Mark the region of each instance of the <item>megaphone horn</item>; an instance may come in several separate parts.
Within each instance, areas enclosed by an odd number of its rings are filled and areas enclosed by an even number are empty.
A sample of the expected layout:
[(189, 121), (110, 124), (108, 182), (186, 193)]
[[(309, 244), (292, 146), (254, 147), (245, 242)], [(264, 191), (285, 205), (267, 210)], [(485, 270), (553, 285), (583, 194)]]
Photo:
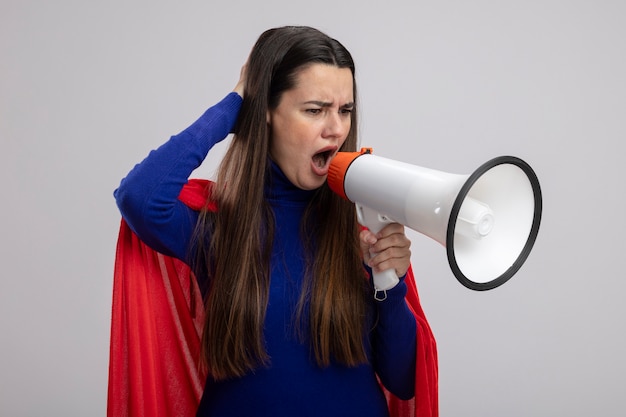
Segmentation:
[[(379, 232), (387, 223), (398, 222), (441, 243), (446, 249), (449, 265), (457, 280), (469, 289), (480, 291), (493, 289), (508, 281), (520, 268), (527, 258), (537, 237), (542, 214), (542, 197), (538, 178), (530, 166), (519, 158), (512, 156), (500, 156), (486, 162), (470, 175), (453, 174), (413, 165), (373, 155), (371, 148), (364, 148), (359, 152), (339, 152), (331, 163), (328, 179), (329, 187), (340, 196), (355, 203), (359, 222), (374, 232)], [(390, 289), (399, 281), (393, 269), (374, 275), (376, 290)]]

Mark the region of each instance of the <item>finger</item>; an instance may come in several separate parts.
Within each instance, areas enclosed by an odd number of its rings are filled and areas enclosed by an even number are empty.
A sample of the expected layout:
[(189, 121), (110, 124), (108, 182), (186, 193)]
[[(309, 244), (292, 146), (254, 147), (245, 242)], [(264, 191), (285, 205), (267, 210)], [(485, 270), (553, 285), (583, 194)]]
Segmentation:
[(368, 265), (377, 272), (393, 268), (398, 276), (403, 276), (406, 272), (410, 264), (411, 251), (410, 250), (411, 242), (406, 235), (404, 226), (397, 223), (387, 225), (375, 236), (378, 238), (376, 242), (370, 246), (370, 249)]
[(362, 253), (363, 259), (365, 263), (369, 263), (371, 257), (370, 252), (372, 245), (376, 243), (377, 239), (373, 233), (366, 229), (361, 231), (359, 235), (360, 247)]
[(380, 253), (371, 256), (369, 260), (369, 266), (376, 272), (392, 269), (395, 271), (398, 276), (403, 276), (407, 271), (410, 264), (411, 251), (407, 248), (402, 248), (392, 247)]
[(399, 223), (389, 223), (376, 234), (376, 237), (380, 239), (395, 234), (405, 234), (405, 226)]
[(411, 252), (408, 247), (391, 247), (381, 252), (370, 252), (370, 264), (375, 267), (387, 269), (389, 268), (384, 268), (385, 264), (391, 263), (395, 263), (402, 264), (400, 263), (410, 262)]
[(411, 242), (405, 234), (401, 233), (394, 233), (378, 239), (371, 247), (371, 249), (376, 252), (383, 252), (388, 249), (393, 247), (402, 248), (410, 248)]

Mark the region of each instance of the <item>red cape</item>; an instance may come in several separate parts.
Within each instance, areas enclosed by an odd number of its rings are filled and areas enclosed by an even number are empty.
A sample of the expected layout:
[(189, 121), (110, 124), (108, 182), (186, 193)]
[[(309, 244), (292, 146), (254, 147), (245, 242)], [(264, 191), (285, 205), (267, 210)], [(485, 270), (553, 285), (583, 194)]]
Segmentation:
[[(180, 261), (156, 252), (143, 243), (122, 220), (118, 239), (114, 272), (107, 417), (131, 416), (136, 417), (194, 417), (202, 395), (206, 376), (200, 372), (199, 361), (200, 342), (204, 311), (202, 298), (195, 278), (187, 265)], [(415, 399), (402, 401), (385, 390), (391, 417), (438, 417), (438, 372), (436, 342), (421, 306), (412, 270), (410, 268), (405, 280), (408, 287), (407, 302), (417, 321), (417, 337)], [(208, 198), (210, 183), (205, 180), (192, 180), (182, 190), (179, 199), (195, 210), (202, 209)]]

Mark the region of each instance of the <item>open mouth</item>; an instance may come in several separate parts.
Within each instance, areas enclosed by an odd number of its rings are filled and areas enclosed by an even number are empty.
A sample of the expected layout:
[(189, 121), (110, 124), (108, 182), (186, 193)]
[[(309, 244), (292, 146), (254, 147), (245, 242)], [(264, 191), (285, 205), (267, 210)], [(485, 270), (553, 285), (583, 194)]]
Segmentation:
[(326, 150), (317, 153), (312, 157), (314, 164), (319, 168), (324, 168), (328, 164), (333, 153), (333, 151), (331, 150)]

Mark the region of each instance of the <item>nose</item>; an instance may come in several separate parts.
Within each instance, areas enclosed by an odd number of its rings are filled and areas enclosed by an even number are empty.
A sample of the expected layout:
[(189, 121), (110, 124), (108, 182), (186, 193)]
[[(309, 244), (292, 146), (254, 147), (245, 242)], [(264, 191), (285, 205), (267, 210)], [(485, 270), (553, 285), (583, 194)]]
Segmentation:
[(350, 118), (347, 119), (338, 112), (331, 111), (327, 113), (327, 116), (325, 122), (324, 129), (322, 133), (322, 137), (329, 138), (335, 138), (340, 137), (346, 134), (346, 130), (349, 129), (350, 123)]

